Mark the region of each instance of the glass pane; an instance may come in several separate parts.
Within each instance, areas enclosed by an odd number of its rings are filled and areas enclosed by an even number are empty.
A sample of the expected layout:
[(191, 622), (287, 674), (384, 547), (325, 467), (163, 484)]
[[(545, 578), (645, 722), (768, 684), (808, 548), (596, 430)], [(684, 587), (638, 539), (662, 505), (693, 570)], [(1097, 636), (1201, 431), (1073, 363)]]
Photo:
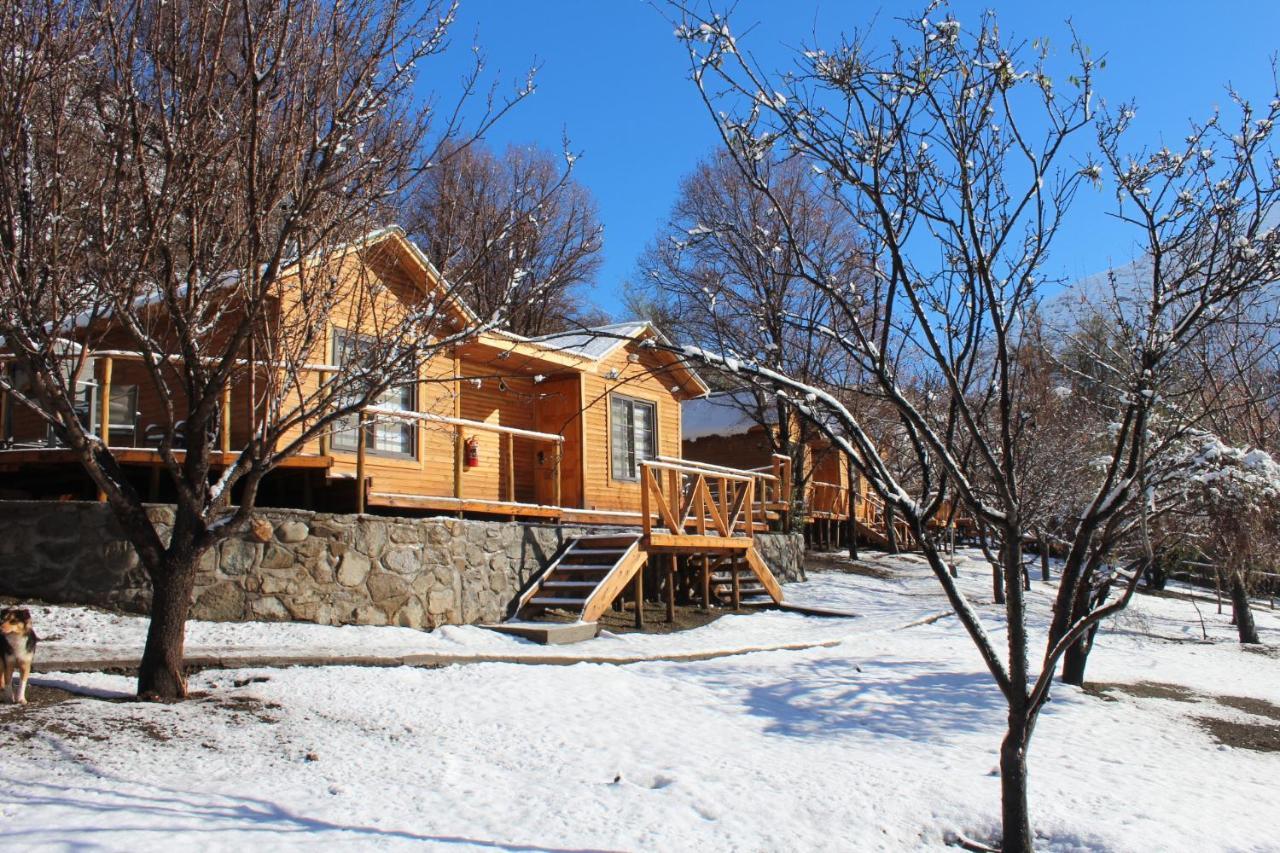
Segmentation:
[[(412, 422), (384, 418), (368, 427), (366, 441), (369, 449), (378, 452), (412, 455), (416, 452), (415, 444), (416, 430)], [(368, 339), (348, 333), (335, 333), (333, 359), (335, 364), (346, 365), (358, 359), (368, 351), (369, 345)], [(410, 384), (388, 389), (374, 401), (377, 406), (411, 412), (414, 408), (414, 386)], [(356, 433), (358, 416), (353, 414), (337, 421), (334, 426), (333, 447), (342, 450), (356, 450), (358, 445)]]
[(130, 385), (124, 386), (113, 386), (111, 390), (111, 397), (109, 405), (109, 423), (114, 428), (121, 428), (132, 429), (135, 424), (137, 396), (137, 387)]
[(627, 400), (614, 396), (611, 401), (611, 471), (614, 479), (634, 479), (631, 462), (630, 444), (631, 440), (630, 419), (631, 405)]
[(656, 455), (655, 438), (655, 407), (651, 404), (636, 404), (634, 408), (635, 412), (635, 451), (638, 460), (651, 459)]

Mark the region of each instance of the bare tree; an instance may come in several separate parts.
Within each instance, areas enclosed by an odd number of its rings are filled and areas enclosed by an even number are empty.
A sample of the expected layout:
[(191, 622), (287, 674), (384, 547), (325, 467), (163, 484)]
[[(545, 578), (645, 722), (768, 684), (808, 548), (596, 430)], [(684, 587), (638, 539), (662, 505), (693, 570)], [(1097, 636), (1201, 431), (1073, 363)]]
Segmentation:
[(602, 263), (603, 231), (591, 193), (571, 177), (575, 155), (566, 152), (561, 166), (550, 152), (533, 146), (510, 146), (500, 156), (475, 143), (444, 152), (410, 203), (410, 229), (434, 264), (480, 314), (487, 315), (505, 305), (513, 282), (517, 297), (508, 314), (507, 327), (519, 335), (536, 336), (592, 324), (602, 319), (583, 294), (583, 287), (592, 283)]
[[(802, 381), (851, 384), (843, 374), (839, 348), (813, 329), (835, 322), (827, 301), (792, 264), (801, 255), (824, 266), (824, 274), (833, 279), (857, 280), (863, 273), (864, 258), (851, 220), (840, 206), (823, 197), (809, 182), (802, 162), (768, 159), (760, 164), (760, 179), (768, 183), (769, 192), (758, 192), (726, 152), (719, 152), (698, 166), (682, 182), (670, 219), (640, 261), (640, 286), (632, 301), (649, 303), (649, 312), (668, 319), (666, 330), (678, 339), (731, 355), (754, 354), (772, 368)], [(727, 388), (738, 389), (729, 402), (767, 431), (773, 452), (791, 456), (797, 493), (801, 495), (808, 478), (803, 449), (814, 431), (782, 399), (746, 388), (732, 375), (720, 379)], [(804, 244), (796, 250), (786, 244), (793, 240)]]
[[(26, 0), (0, 23), (0, 248), (0, 334), (11, 369), (0, 375), (0, 389), (73, 451), (136, 549), (153, 587), (151, 620), (137, 684), (141, 695), (184, 697), (183, 640), (197, 561), (249, 519), (262, 479), (283, 461), (415, 372), (423, 359), (500, 317), (461, 322), (449, 293), (410, 294), (389, 304), (360, 272), (370, 229), (388, 216), (430, 154), (423, 139), (456, 140), (462, 127), (458, 108), (440, 121), (410, 95), (420, 64), (441, 50), (454, 15), (453, 5), (432, 2), (414, 10), (396, 0), (220, 4), (166, 0)], [(79, 380), (101, 350), (142, 365), (140, 380), (166, 411), (157, 454), (177, 499), (171, 530), (152, 523), (112, 448), (77, 410)], [(325, 346), (328, 315), (342, 308), (368, 340), (336, 366)], [(244, 442), (225, 457), (227, 399), (233, 392), (245, 400)], [(484, 101), (471, 130), (481, 132), (529, 89)], [(478, 62), (458, 103), (473, 90), (482, 70)]]
[[(1072, 609), (1077, 584), (1096, 537), (1113, 516), (1144, 493), (1143, 477), (1155, 448), (1147, 440), (1151, 416), (1176, 358), (1207, 326), (1223, 321), (1247, 297), (1276, 278), (1280, 241), (1263, 227), (1275, 201), (1276, 167), (1264, 152), (1271, 130), (1242, 107), (1244, 131), (1199, 134), (1193, 144), (1210, 152), (1175, 165), (1166, 152), (1123, 158), (1116, 153), (1128, 119), (1095, 122), (1093, 80), (1097, 64), (1079, 43), (1071, 44), (1072, 69), (1054, 79), (1045, 43), (1017, 46), (1002, 38), (990, 13), (968, 28), (932, 7), (904, 23), (905, 33), (879, 53), (864, 34), (800, 52), (788, 73), (767, 75), (743, 51), (725, 17), (683, 11), (676, 33), (690, 49), (692, 76), (740, 169), (760, 192), (771, 191), (758, 166), (779, 149), (806, 162), (831, 198), (839, 200), (857, 224), (875, 268), (874, 280), (862, 288), (829, 278), (792, 242), (795, 264), (826, 296), (844, 323), (826, 331), (891, 405), (918, 461), (919, 481), (911, 490), (884, 461), (856, 417), (830, 393), (774, 370), (761, 359), (731, 365), (815, 414), (817, 423), (839, 422), (831, 437), (845, 446), (870, 483), (910, 526), (936, 577), (1007, 702), (1007, 729), (1000, 751), (1004, 851), (1031, 850), (1033, 840), (1027, 806), (1027, 752), (1060, 656), (1095, 625), (1127, 604), (1140, 574), (1140, 562), (1125, 567), (1121, 595), (1087, 612)], [(1079, 186), (1108, 174), (1126, 200), (1122, 215), (1131, 220), (1129, 200), (1147, 212), (1151, 276), (1118, 301), (1129, 344), (1111, 380), (1125, 391), (1095, 491), (1074, 523), (1058, 604), (1038, 672), (1033, 669), (1021, 575), (1023, 538), (1030, 532), (1022, 448), (1030, 404), (1016, 351), (1028, 333), (1028, 319), (1052, 282), (1044, 272), (1049, 250)], [(1002, 651), (951, 577), (926, 526), (952, 493), (998, 538), (1004, 585), (1005, 644)], [(1186, 218), (1155, 213), (1156, 204), (1175, 203), (1182, 185), (1205, 185)], [(1104, 163), (1070, 159), (1095, 130)], [(690, 349), (689, 357), (726, 365), (723, 354)], [(1187, 237), (1178, 250), (1166, 239), (1180, 229)], [(936, 389), (932, 400), (916, 393), (921, 386)]]

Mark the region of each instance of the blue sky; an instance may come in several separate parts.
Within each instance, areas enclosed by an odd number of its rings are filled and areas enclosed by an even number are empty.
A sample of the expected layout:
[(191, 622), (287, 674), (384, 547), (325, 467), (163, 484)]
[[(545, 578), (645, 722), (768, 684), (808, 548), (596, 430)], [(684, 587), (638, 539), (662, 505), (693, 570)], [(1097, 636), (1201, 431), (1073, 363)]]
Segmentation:
[[(716, 146), (715, 130), (687, 75), (687, 60), (659, 9), (644, 0), (463, 0), (451, 48), (422, 78), (446, 101), (453, 94), (474, 34), (488, 59), (490, 72), (505, 81), (517, 81), (535, 60), (543, 65), (535, 92), (487, 136), (491, 146), (533, 142), (556, 150), (564, 133), (582, 156), (575, 175), (596, 196), (605, 230), (605, 259), (593, 297), (603, 309), (619, 316), (623, 284), (632, 273), (639, 254), (665, 221), (681, 178)], [(1112, 103), (1135, 98), (1139, 107), (1134, 140), (1158, 146), (1163, 138), (1176, 143), (1184, 134), (1188, 117), (1205, 117), (1215, 105), (1225, 105), (1224, 85), (1229, 82), (1263, 103), (1271, 97), (1271, 56), (1280, 46), (1280, 3), (1273, 2), (1088, 2), (958, 2), (951, 8), (963, 24), (985, 8), (996, 8), (1003, 33), (1029, 39), (1046, 34), (1065, 49), (1068, 17), (1094, 52), (1108, 58), (1097, 88)], [(919, 3), (830, 2), (739, 0), (733, 17), (735, 33), (754, 27), (739, 42), (769, 69), (786, 65), (790, 50), (805, 43), (831, 44), (841, 34), (876, 21), (874, 34), (894, 33), (894, 18), (919, 12)], [(1089, 275), (1129, 257), (1129, 237), (1105, 216), (1107, 197), (1090, 190), (1083, 196), (1054, 249), (1056, 272), (1069, 279)]]

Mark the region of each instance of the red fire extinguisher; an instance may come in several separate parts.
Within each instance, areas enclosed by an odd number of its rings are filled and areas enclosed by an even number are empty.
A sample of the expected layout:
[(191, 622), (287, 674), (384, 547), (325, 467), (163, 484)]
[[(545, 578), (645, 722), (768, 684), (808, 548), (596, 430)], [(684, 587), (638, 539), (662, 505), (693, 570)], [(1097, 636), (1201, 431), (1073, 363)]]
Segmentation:
[(479, 455), (478, 440), (475, 436), (465, 439), (464, 446), (464, 452), (465, 464), (467, 468), (475, 468), (479, 466)]

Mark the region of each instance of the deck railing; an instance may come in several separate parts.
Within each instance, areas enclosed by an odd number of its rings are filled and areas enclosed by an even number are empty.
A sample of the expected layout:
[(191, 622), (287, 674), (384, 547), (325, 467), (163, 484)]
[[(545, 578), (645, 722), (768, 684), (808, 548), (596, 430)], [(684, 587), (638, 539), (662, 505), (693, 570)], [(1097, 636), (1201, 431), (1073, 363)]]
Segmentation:
[(357, 512), (364, 512), (366, 500), (367, 427), (370, 418), (408, 420), (454, 426), (455, 431), (453, 471), (454, 499), (462, 500), (465, 437), (464, 429), (492, 432), (501, 437), (505, 470), (503, 480), (503, 500), (508, 503), (516, 503), (514, 459), (514, 439), (518, 437), (553, 445), (551, 480), (552, 490), (552, 506), (561, 506), (561, 490), (560, 471), (564, 436), (425, 412), (410, 411), (380, 407), (367, 407), (359, 413), (357, 431), (356, 463), (357, 495)]
[(815, 480), (808, 484), (808, 492), (805, 509), (811, 518), (843, 520), (849, 517), (850, 491), (849, 485)]
[(754, 508), (755, 485), (759, 475), (751, 472), (690, 463), (654, 459), (641, 462), (641, 516), (644, 535), (651, 540), (655, 534), (677, 537), (695, 536), (752, 537), (755, 531)]

